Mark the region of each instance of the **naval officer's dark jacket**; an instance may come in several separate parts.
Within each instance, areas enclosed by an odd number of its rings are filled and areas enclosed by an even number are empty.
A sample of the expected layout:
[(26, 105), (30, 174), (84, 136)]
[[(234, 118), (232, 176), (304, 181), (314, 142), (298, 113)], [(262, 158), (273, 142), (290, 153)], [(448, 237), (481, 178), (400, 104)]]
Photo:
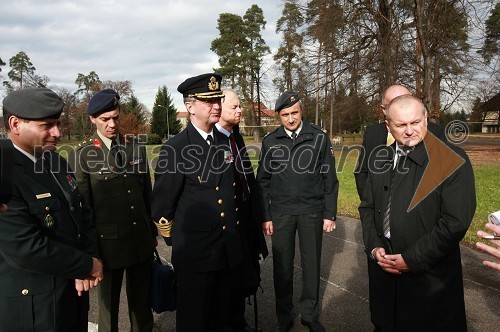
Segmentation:
[(264, 211), (264, 221), (272, 221), (272, 212), (291, 215), (300, 215), (312, 213), (322, 213), (324, 219), (335, 220), (337, 211), (338, 182), (335, 170), (335, 162), (328, 136), (318, 127), (311, 124), (304, 118), (302, 128), (294, 143), (285, 131), (283, 125), (266, 136), (263, 141), (259, 166), (257, 173), (257, 180)]
[[(410, 152), (404, 164), (407, 170), (394, 173), (390, 213), (390, 243), (383, 234), (383, 220), (389, 194), (395, 144), (378, 148), (369, 160), (370, 170), (363, 199), (359, 208), (363, 231), (363, 236), (367, 255), (371, 257), (371, 251), (377, 247), (384, 247), (388, 253), (401, 254), (411, 271), (397, 275), (384, 272), (372, 257), (368, 259), (368, 266), (370, 289), (370, 306), (373, 324), (387, 330), (408, 331), (466, 331), (466, 325), (461, 260), (459, 244), (470, 224), (476, 208), (476, 200), (473, 170), (468, 158), (463, 150), (439, 139), (428, 133), (425, 137), (425, 141), (418, 144), (414, 151)], [(425, 184), (433, 183), (426, 197), (411, 209), (409, 207), (420, 183)], [(454, 165), (450, 162), (454, 159), (446, 152), (461, 159)], [(424, 172), (432, 177), (423, 181)], [(451, 170), (451, 174), (444, 176), (441, 175)], [(434, 156), (434, 163), (430, 162), (430, 156)]]
[(97, 257), (97, 246), (91, 211), (86, 206), (76, 184), (74, 176), (68, 172), (68, 163), (56, 153), (51, 153), (52, 170), (66, 193), (66, 196), (49, 173), (45, 173), (38, 167), (40, 173), (36, 174), (34, 162), (16, 149), (14, 153), (13, 186), (13, 195), (8, 205), (8, 211), (0, 213), (0, 331), (75, 331), (79, 322), (87, 326), (88, 293), (78, 298), (74, 279), (84, 279), (92, 270), (92, 257)]
[(189, 124), (186, 128), (162, 146), (155, 170), (155, 179), (152, 198), (152, 217), (155, 222), (172, 222), (171, 234), (162, 233), (167, 244), (172, 246), (172, 263), (176, 269), (191, 272), (206, 272), (215, 271), (238, 265), (242, 260), (241, 237), (238, 224), (234, 175), (230, 162), (231, 155), (226, 136), (213, 129), (214, 143), (210, 147), (193, 125)]
[(99, 255), (106, 269), (118, 269), (138, 264), (151, 257), (153, 250), (153, 239), (157, 232), (150, 215), (151, 182), (145, 146), (140, 144), (133, 138), (120, 136), (120, 142), (122, 154), (121, 165), (117, 165), (115, 158), (96, 133), (94, 136), (80, 144), (75, 153), (70, 153), (69, 161), (75, 171), (80, 190), (94, 211), (94, 222), (96, 226), (99, 251)]

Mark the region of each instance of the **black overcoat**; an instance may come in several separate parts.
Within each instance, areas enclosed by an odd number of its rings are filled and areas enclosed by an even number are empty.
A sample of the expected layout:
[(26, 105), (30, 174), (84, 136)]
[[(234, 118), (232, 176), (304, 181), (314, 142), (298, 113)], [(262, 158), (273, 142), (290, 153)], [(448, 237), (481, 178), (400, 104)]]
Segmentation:
[(209, 146), (191, 123), (186, 128), (162, 146), (155, 170), (155, 180), (152, 197), (152, 218), (156, 223), (163, 218), (173, 222), (171, 238), (165, 237), (166, 244), (172, 245), (172, 262), (175, 269), (191, 272), (209, 272), (237, 266), (242, 261), (241, 238), (237, 212), (234, 174), (229, 161), (230, 153), (227, 137), (214, 129), (214, 144)]
[[(368, 176), (365, 193), (359, 209), (361, 218), (366, 253), (370, 258), (372, 249), (376, 247), (384, 247), (386, 251), (402, 255), (411, 270), (401, 275), (394, 275), (383, 271), (372, 258), (368, 259), (371, 316), (374, 325), (390, 330), (405, 331), (466, 331), (466, 326), (462, 270), (459, 244), (470, 224), (475, 211), (476, 201), (473, 171), (469, 159), (462, 149), (439, 141), (435, 138), (429, 143), (426, 136), (426, 143), (422, 142), (410, 153), (405, 163), (408, 173), (395, 172), (391, 203), (390, 225), (391, 235), (390, 243), (383, 235), (383, 218), (387, 203), (390, 186), (390, 173), (394, 152), (394, 145), (389, 147), (379, 147), (369, 162), (372, 170)], [(433, 166), (429, 167), (429, 155), (435, 156), (439, 154), (429, 152), (437, 146), (434, 144), (445, 144), (457, 155), (463, 159), (462, 165), (448, 176), (417, 205), (408, 212), (408, 208), (425, 171), (438, 175), (447, 166), (449, 159), (445, 158), (437, 159)]]
[[(370, 156), (377, 147), (386, 146), (388, 131), (385, 122), (381, 122), (381, 123), (368, 127), (364, 134), (356, 169), (354, 173), (355, 177), (357, 192), (361, 200), (368, 176), (368, 160)], [(444, 129), (442, 126), (428, 121), (428, 130), (437, 137), (445, 142), (447, 141)]]
[(69, 171), (69, 167), (65, 160), (56, 153), (50, 153), (53, 172), (68, 195), (68, 200), (49, 173), (35, 173), (34, 161), (15, 149), (13, 174), (14, 180), (13, 196), (8, 205), (8, 211), (0, 213), (0, 331), (74, 331), (83, 325), (87, 327), (88, 293), (81, 297), (77, 295), (74, 279), (83, 279), (90, 274), (92, 267), (92, 258), (97, 256), (95, 229), (92, 223), (92, 213), (85, 205), (77, 187), (75, 177)]

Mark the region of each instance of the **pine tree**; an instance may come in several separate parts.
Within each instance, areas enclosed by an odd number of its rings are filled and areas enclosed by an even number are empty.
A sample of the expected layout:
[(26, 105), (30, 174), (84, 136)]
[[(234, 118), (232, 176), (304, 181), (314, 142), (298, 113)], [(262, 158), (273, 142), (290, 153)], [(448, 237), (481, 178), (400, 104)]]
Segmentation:
[(158, 135), (162, 138), (166, 138), (168, 134), (173, 135), (178, 133), (181, 128), (181, 124), (179, 120), (177, 120), (177, 111), (173, 104), (173, 101), (168, 91), (166, 86), (162, 86), (158, 91), (156, 95), (155, 101), (152, 112), (151, 127), (151, 132)]

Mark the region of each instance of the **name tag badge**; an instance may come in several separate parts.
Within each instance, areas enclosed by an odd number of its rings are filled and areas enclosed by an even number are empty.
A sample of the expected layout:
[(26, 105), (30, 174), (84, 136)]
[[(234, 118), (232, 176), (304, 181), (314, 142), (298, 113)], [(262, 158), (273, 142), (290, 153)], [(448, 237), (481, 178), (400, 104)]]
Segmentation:
[(136, 165), (142, 163), (143, 163), (143, 158), (137, 158), (133, 159), (131, 162), (130, 160), (130, 165)]
[(97, 173), (102, 174), (111, 174), (112, 172), (107, 168), (103, 168)]
[(36, 195), (37, 200), (38, 199), (41, 199), (51, 197), (51, 193), (42, 193), (44, 194), (40, 194)]

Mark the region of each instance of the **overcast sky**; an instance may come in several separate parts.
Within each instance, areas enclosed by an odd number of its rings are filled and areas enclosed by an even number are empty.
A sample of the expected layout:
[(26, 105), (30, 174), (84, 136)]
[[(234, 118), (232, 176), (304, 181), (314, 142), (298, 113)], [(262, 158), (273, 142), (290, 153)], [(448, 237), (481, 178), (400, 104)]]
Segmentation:
[[(29, 57), (36, 69), (36, 74), (49, 77), (51, 85), (77, 91), (75, 80), (79, 72), (85, 75), (94, 70), (102, 81), (131, 80), (135, 95), (151, 110), (159, 86), (166, 85), (177, 107), (182, 105), (181, 95), (175, 89), (186, 78), (211, 71), (218, 66), (216, 55), (210, 49), (211, 41), (218, 37), (217, 22), (220, 13), (233, 13), (241, 16), (255, 3), (262, 9), (267, 22), (263, 37), (274, 53), (279, 43), (279, 37), (275, 32), (275, 24), (281, 14), (282, 0), (227, 0), (223, 1), (189, 0), (35, 0), (2, 1), (0, 8), (0, 57), (7, 65), (1, 68), (2, 81), (6, 79), (9, 69), (9, 58), (23, 50)], [(0, 100), (5, 96), (5, 90), (0, 86)], [(272, 89), (269, 85), (269, 97), (274, 104)]]

